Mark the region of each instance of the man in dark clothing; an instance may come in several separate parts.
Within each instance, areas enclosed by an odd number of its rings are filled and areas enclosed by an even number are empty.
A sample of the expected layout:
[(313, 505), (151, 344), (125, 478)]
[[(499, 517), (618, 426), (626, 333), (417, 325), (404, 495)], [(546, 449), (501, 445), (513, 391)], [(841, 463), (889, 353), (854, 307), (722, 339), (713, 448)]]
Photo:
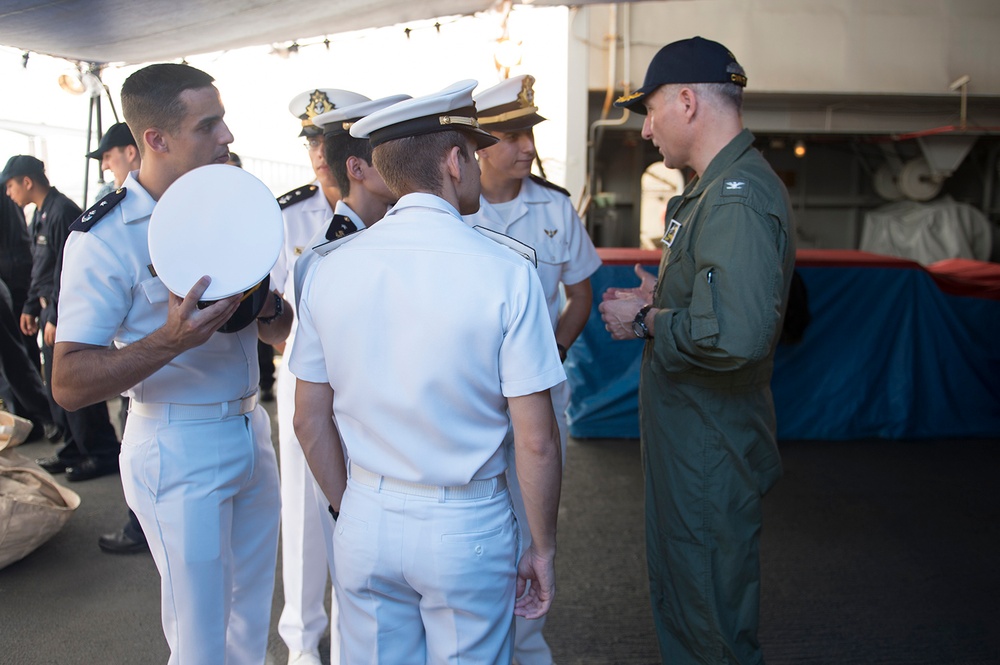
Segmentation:
[(742, 93), (748, 77), (731, 52), (721, 44), (697, 37), (668, 44), (651, 60), (643, 87), (615, 103), (646, 116), (641, 135), (655, 144), (668, 168), (691, 168), (697, 176), (667, 206), (662, 258), (657, 279), (637, 266), (640, 287), (608, 290), (599, 309), (613, 339), (645, 339), (639, 390), (640, 428), (646, 491), (646, 544), (653, 614), (663, 662), (673, 665), (718, 664), (763, 665), (759, 632), (761, 498), (782, 475), (770, 384), (775, 350), (782, 327), (795, 256), (794, 229), (787, 190), (759, 152), (742, 121)]
[[(82, 212), (76, 204), (49, 184), (42, 161), (27, 155), (17, 155), (10, 158), (0, 176), (0, 182), (5, 184), (7, 195), (21, 208), (32, 202), (36, 208), (31, 226), (33, 240), (31, 284), (20, 317), (21, 332), (27, 335), (36, 335), (42, 329), (46, 383), (51, 386), (51, 361), (57, 323), (57, 311), (64, 246), (72, 223)], [(74, 412), (60, 411), (57, 406), (52, 410), (58, 424), (63, 425), (66, 435), (65, 446), (55, 455), (38, 461), (41, 466), (51, 473), (66, 472), (67, 480), (76, 481), (118, 472), (118, 454), (120, 447), (105, 404), (100, 403)]]
[[(6, 284), (11, 294), (15, 316), (18, 321), (27, 296), (32, 274), (32, 240), (27, 228), (22, 210), (4, 191), (0, 189), (0, 277)], [(22, 335), (22, 343), (29, 358), (40, 372), (41, 367), (37, 337), (30, 335)]]
[(16, 317), (12, 308), (12, 301), (9, 289), (4, 282), (0, 279), (0, 369), (7, 380), (10, 393), (14, 401), (13, 412), (32, 421), (34, 426), (27, 440), (37, 439), (49, 434), (53, 426), (51, 412), (43, 383), (38, 370), (30, 361), (20, 341), (21, 336)]
[(35, 425), (27, 440), (40, 439), (44, 434), (54, 440), (61, 435), (54, 424), (50, 406), (40, 374), (41, 368), (37, 336), (23, 335), (20, 329), (20, 315), (30, 285), (32, 261), (31, 241), (21, 209), (4, 192), (0, 190), (0, 383), (0, 393), (9, 404), (9, 410), (32, 421)]

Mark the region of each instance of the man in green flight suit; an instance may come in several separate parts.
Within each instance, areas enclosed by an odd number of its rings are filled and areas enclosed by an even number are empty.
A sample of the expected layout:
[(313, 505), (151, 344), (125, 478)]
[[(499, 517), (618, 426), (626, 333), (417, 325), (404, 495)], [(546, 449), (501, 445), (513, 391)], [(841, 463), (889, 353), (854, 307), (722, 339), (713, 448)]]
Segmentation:
[(599, 310), (613, 339), (645, 338), (639, 393), (645, 488), (647, 556), (654, 618), (664, 664), (755, 664), (764, 662), (757, 636), (760, 587), (758, 544), (761, 525), (761, 498), (782, 474), (770, 380), (794, 263), (794, 233), (787, 190), (753, 145), (754, 136), (742, 126), (742, 92), (747, 80), (743, 69), (723, 45), (697, 37), (668, 44), (651, 60), (642, 89), (615, 102), (645, 116), (642, 135), (658, 148), (668, 168), (690, 168), (696, 174), (683, 193), (668, 203), (658, 281), (636, 265), (641, 285), (630, 289), (608, 289)]

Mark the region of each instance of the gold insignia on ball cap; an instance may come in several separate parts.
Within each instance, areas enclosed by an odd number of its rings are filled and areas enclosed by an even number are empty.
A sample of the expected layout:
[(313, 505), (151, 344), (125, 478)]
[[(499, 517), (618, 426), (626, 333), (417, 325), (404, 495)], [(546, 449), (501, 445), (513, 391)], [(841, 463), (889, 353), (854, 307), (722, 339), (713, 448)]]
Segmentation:
[(635, 92), (628, 95), (622, 96), (616, 99), (615, 104), (620, 104), (628, 102), (641, 97), (646, 94), (642, 92)]

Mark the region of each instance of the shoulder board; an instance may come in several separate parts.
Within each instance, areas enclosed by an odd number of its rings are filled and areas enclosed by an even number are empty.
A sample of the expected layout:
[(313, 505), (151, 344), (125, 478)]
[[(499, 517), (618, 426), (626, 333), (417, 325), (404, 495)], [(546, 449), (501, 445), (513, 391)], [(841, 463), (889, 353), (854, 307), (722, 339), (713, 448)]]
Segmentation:
[(118, 205), (126, 196), (126, 187), (121, 187), (105, 196), (84, 212), (73, 222), (69, 228), (70, 231), (76, 231), (87, 232), (110, 211)]
[(319, 189), (317, 185), (310, 184), (299, 187), (288, 192), (277, 198), (277, 202), (282, 210), (292, 205), (309, 198), (316, 194)]
[(332, 219), (328, 228), (325, 234), (326, 240), (331, 241), (336, 240), (351, 234), (355, 233), (358, 229), (354, 222), (348, 216), (340, 214), (335, 214)]
[[(331, 240), (327, 240), (312, 247), (312, 251), (322, 257), (327, 255), (339, 247), (360, 236), (365, 229), (361, 229), (355, 232), (337, 237)], [(295, 265), (298, 267), (299, 263), (298, 260)]]
[(566, 189), (548, 181), (542, 177), (532, 174), (529, 176), (532, 181), (541, 186), (558, 192), (570, 198), (571, 193)]
[(499, 244), (506, 246), (529, 261), (537, 268), (537, 257), (535, 249), (528, 245), (512, 237), (482, 226), (477, 225), (472, 227), (481, 234)]

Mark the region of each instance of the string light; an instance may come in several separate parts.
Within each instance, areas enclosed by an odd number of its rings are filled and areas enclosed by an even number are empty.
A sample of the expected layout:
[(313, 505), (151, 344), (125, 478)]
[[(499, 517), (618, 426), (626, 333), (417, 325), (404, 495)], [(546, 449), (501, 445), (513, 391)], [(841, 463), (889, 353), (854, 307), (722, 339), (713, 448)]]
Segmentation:
[(507, 70), (521, 63), (521, 42), (512, 40), (507, 35), (497, 40), (497, 45), (494, 52), (495, 61), (498, 67)]
[[(336, 40), (331, 40), (328, 35), (323, 38), (312, 41), (307, 40), (302, 42), (295, 40), (286, 46), (272, 43), (271, 48), (271, 54), (282, 58), (286, 58), (295, 53), (312, 46), (323, 45), (328, 52), (331, 48), (331, 44)], [(474, 15), (470, 14), (466, 16), (459, 16), (442, 20), (438, 20), (431, 24), (427, 23), (419, 24), (415, 27), (403, 27), (404, 36), (409, 40), (413, 34), (422, 30), (433, 28), (437, 34), (441, 34), (443, 27)]]
[(799, 140), (794, 143), (793, 153), (796, 157), (801, 158), (805, 156), (807, 151), (804, 141)]
[(501, 36), (497, 40), (497, 45), (494, 51), (494, 60), (498, 73), (501, 73), (504, 79), (509, 77), (510, 69), (521, 63), (521, 42), (512, 40), (509, 35), (508, 22), (512, 8), (511, 0), (505, 0), (503, 4), (503, 16), (501, 20)]

